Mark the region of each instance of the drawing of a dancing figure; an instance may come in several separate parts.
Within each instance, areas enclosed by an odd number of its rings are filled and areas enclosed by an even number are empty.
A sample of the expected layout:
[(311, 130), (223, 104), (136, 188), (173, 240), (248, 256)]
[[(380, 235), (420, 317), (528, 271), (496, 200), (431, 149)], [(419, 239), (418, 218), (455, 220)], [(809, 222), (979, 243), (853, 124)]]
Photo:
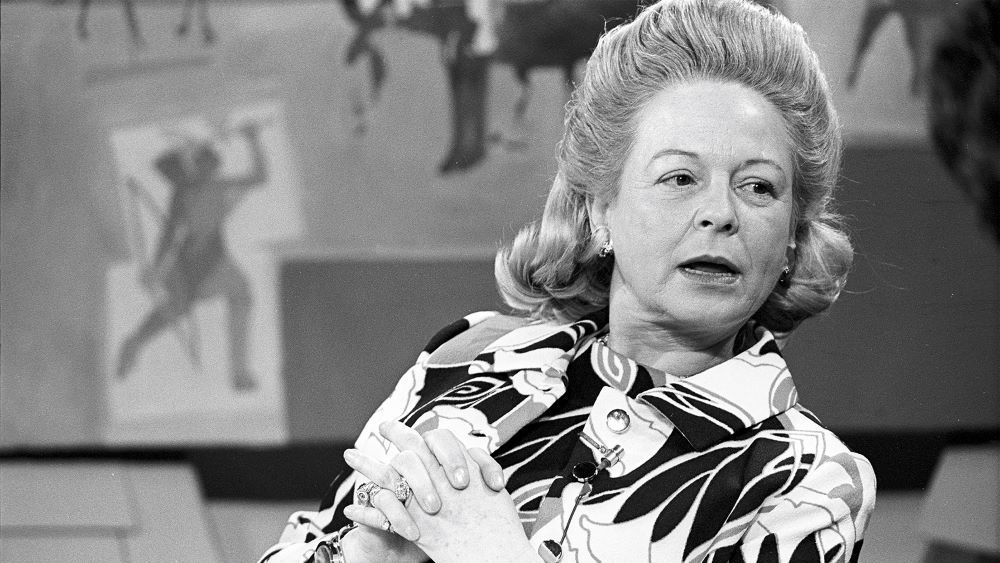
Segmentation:
[[(234, 177), (222, 174), (220, 157), (211, 140), (188, 141), (185, 146), (162, 153), (155, 161), (156, 170), (168, 181), (172, 189), (169, 209), (163, 214), (160, 235), (152, 255), (141, 268), (141, 283), (153, 298), (154, 308), (123, 341), (118, 352), (117, 376), (127, 378), (143, 348), (165, 329), (172, 329), (182, 341), (195, 365), (200, 365), (197, 323), (191, 317), (193, 306), (206, 299), (222, 297), (228, 306), (228, 328), (231, 381), (234, 390), (247, 391), (257, 387), (256, 377), (249, 368), (247, 358), (253, 297), (247, 277), (229, 253), (224, 233), (226, 219), (251, 189), (261, 186), (268, 177), (257, 124), (250, 123), (235, 130), (250, 145), (252, 163), (246, 172)], [(134, 179), (128, 178), (132, 202), (140, 201), (155, 209), (155, 205)], [(140, 225), (136, 230), (140, 238), (143, 230)]]

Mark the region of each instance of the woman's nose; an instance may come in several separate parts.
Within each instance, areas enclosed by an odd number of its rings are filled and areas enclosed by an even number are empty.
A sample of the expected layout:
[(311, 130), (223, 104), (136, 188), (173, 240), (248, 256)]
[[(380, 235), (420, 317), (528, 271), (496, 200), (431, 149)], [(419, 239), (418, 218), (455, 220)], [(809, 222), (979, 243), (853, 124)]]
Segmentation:
[(711, 230), (732, 235), (739, 230), (739, 221), (733, 199), (734, 195), (727, 182), (713, 182), (709, 189), (705, 190), (702, 204), (696, 213), (695, 220), (695, 228), (702, 230)]

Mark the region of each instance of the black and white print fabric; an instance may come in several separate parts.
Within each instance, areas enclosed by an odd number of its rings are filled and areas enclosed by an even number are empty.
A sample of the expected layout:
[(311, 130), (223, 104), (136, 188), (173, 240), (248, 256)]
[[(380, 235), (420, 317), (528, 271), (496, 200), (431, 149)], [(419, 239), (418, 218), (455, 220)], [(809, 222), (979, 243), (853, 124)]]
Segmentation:
[[(578, 462), (601, 460), (600, 448), (623, 447), (621, 459), (593, 481), (593, 491), (573, 514), (563, 546), (563, 561), (856, 562), (875, 499), (875, 476), (866, 458), (852, 452), (798, 402), (796, 388), (773, 335), (761, 327), (748, 327), (750, 345), (732, 359), (696, 375), (682, 379), (642, 366), (606, 347), (598, 338), (607, 325), (604, 311), (572, 323), (524, 322), (496, 337), (486, 328), (511, 319), (479, 312), (450, 325), (435, 336), (366, 425), (355, 445), (368, 454), (387, 459), (397, 451), (377, 433), (380, 421), (398, 419), (420, 431), (448, 428), (467, 445), (486, 448), (504, 468), (508, 486), (529, 539), (536, 547), (545, 540), (560, 538), (582, 485), (572, 479), (572, 469)], [(280, 540), (261, 560), (271, 562), (310, 561), (315, 544), (347, 523), (341, 509), (352, 501), (356, 475), (350, 472), (337, 477), (319, 511), (294, 513)], [(467, 348), (464, 354), (454, 354), (455, 341)]]

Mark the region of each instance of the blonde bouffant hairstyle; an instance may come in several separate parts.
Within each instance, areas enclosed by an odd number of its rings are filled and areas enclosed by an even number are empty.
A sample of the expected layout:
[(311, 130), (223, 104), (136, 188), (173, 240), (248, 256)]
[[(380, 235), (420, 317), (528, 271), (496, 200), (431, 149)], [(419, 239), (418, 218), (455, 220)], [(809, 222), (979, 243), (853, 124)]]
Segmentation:
[(670, 85), (701, 79), (735, 82), (758, 92), (779, 110), (794, 145), (793, 208), (795, 249), (787, 284), (778, 284), (754, 318), (772, 330), (786, 332), (796, 327), (800, 322), (829, 308), (844, 287), (854, 251), (832, 206), (832, 195), (838, 179), (842, 148), (839, 124), (825, 77), (801, 27), (780, 14), (744, 0), (663, 0), (642, 10), (633, 21), (613, 28), (603, 35), (587, 64), (585, 76), (567, 103), (563, 136), (557, 151), (558, 170), (540, 220), (522, 230), (509, 247), (500, 250), (494, 263), (499, 292), (511, 307), (535, 318), (573, 320), (608, 305), (613, 258), (598, 255), (608, 234), (595, 231), (587, 211), (594, 200), (611, 201), (616, 196), (622, 169), (633, 143), (637, 114), (653, 96)]

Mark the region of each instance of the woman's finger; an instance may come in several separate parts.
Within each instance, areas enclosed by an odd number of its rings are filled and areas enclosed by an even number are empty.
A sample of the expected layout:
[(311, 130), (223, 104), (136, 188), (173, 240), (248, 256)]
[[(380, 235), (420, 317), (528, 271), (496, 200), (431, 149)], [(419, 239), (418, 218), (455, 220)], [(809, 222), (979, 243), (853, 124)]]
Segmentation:
[(476, 462), (480, 469), (481, 474), (484, 481), (491, 489), (498, 492), (504, 489), (505, 485), (505, 478), (501, 465), (489, 454), (483, 448), (469, 448), (468, 453), (472, 459)]
[[(418, 529), (404, 509), (401, 513), (400, 511), (388, 508), (394, 517), (389, 517), (379, 508), (375, 506), (364, 506), (352, 503), (344, 508), (344, 515), (356, 523), (390, 533), (396, 533), (405, 539), (412, 541), (419, 535)], [(382, 493), (383, 497), (388, 496)]]
[(393, 489), (400, 478), (399, 474), (394, 468), (387, 464), (378, 461), (357, 449), (352, 448), (344, 451), (344, 458), (346, 463), (353, 469), (369, 480), (384, 488)]
[(421, 460), (414, 451), (404, 450), (390, 460), (390, 464), (406, 481), (421, 508), (428, 514), (435, 514), (441, 509), (441, 501), (434, 483), (434, 477), (428, 473)]
[(379, 431), (382, 436), (390, 441), (401, 451), (412, 451), (418, 456), (429, 473), (441, 464), (438, 459), (432, 452), (421, 435), (410, 427), (396, 420), (383, 421), (379, 426)]
[(389, 531), (391, 523), (387, 517), (377, 508), (355, 504), (351, 504), (344, 508), (344, 515), (351, 520), (361, 525), (366, 526), (384, 531)]
[(404, 506), (396, 497), (394, 492), (389, 489), (380, 489), (375, 492), (372, 497), (372, 503), (373, 507), (381, 511), (389, 521), (392, 526), (391, 530), (410, 541), (416, 541), (419, 537), (419, 530), (416, 524)]
[(465, 446), (456, 438), (452, 432), (446, 429), (434, 429), (424, 433), (422, 437), (427, 446), (444, 469), (450, 483), (455, 489), (464, 489), (469, 483), (469, 468), (465, 455)]

